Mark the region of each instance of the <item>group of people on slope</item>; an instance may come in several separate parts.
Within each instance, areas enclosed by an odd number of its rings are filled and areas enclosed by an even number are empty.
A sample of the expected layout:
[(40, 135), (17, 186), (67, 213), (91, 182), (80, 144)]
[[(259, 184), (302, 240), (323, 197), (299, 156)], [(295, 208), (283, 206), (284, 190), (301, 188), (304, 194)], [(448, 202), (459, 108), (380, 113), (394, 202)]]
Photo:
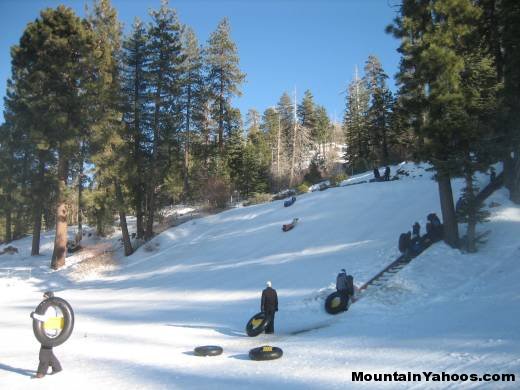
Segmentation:
[(412, 227), (412, 232), (402, 233), (399, 238), (398, 247), (400, 252), (405, 255), (414, 256), (418, 255), (428, 245), (434, 242), (441, 240), (443, 235), (443, 227), (441, 221), (435, 213), (431, 213), (427, 215), (426, 234), (422, 237), (420, 232), (421, 228), (420, 224), (416, 221)]
[(375, 181), (390, 181), (390, 177), (391, 171), (389, 166), (386, 166), (384, 171), (384, 175), (385, 176), (381, 177), (378, 167), (374, 167), (373, 174), (374, 172), (374, 177)]

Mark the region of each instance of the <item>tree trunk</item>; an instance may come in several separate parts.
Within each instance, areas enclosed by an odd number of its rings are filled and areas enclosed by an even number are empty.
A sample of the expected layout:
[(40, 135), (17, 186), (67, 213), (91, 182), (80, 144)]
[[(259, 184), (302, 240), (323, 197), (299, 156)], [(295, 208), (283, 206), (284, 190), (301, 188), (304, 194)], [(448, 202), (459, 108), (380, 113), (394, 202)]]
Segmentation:
[(277, 191), (278, 193), (281, 189), (281, 168), (280, 164), (281, 144), (281, 122), (280, 113), (277, 113), (278, 119), (277, 143), (277, 159), (276, 163), (277, 169)]
[(45, 170), (45, 165), (40, 154), (40, 158), (38, 175), (35, 181), (36, 186), (33, 189), (33, 199), (34, 203), (33, 216), (32, 243), (31, 256), (39, 255), (40, 243), (40, 236), (41, 232), (42, 222), (43, 206), (42, 208), (43, 200), (42, 193), (44, 180)]
[(137, 62), (136, 61), (135, 68), (134, 96), (133, 100), (134, 102), (134, 156), (137, 174), (136, 183), (134, 186), (134, 205), (136, 213), (136, 230), (137, 238), (143, 238), (145, 234), (144, 227), (143, 198), (142, 193), (143, 189), (142, 174), (141, 145), (140, 146), (141, 134), (141, 109), (140, 102), (142, 98), (140, 92), (140, 87), (141, 81), (140, 76), (142, 71)]
[(186, 111), (186, 138), (184, 152), (184, 184), (183, 188), (184, 198), (185, 200), (187, 198), (190, 191), (189, 184), (189, 164), (190, 142), (191, 142), (190, 137), (190, 130), (191, 108), (191, 87), (192, 86), (188, 85), (188, 89)]
[(27, 197), (27, 182), (29, 159), (27, 152), (24, 157), (22, 169), (21, 192), (22, 201), (19, 204), (16, 210), (15, 225), (13, 237), (14, 240), (21, 238), (23, 234), (26, 230), (26, 225), (24, 207)]
[(474, 193), (473, 180), (472, 175), (466, 174), (465, 178), (466, 186), (466, 190), (468, 195), (468, 199), (471, 199), (471, 203), (472, 203), (468, 209), (468, 213), (466, 247), (467, 251), (471, 253), (475, 253), (476, 251), (475, 232), (477, 223), (476, 214), (478, 206), (474, 200)]
[(223, 148), (224, 120), (224, 83), (222, 74), (221, 73), (220, 84), (219, 107), (219, 121), (218, 128), (219, 138), (218, 142), (219, 152), (221, 153), (223, 152)]
[(130, 240), (126, 219), (126, 215), (123, 196), (120, 183), (116, 178), (114, 184), (120, 219), (120, 223), (125, 256), (129, 256), (133, 253), (133, 249)]
[(34, 211), (33, 232), (32, 243), (31, 256), (39, 255), (40, 243), (40, 238), (42, 222), (42, 207), (40, 202), (37, 202), (34, 206)]
[(78, 188), (78, 231), (75, 240), (77, 245), (80, 242), (83, 236), (82, 225), (82, 203), (83, 181), (83, 172), (84, 166), (83, 168), (84, 163), (83, 159), (84, 153), (83, 146), (81, 146), (80, 154), (81, 154), (79, 163)]
[(135, 199), (136, 219), (136, 230), (137, 238), (144, 238), (144, 218), (143, 207), (142, 190), (141, 186), (135, 186), (138, 187), (134, 189), (135, 193)]
[(156, 168), (157, 164), (159, 147), (159, 125), (160, 95), (156, 95), (156, 103), (154, 118), (154, 136), (151, 169), (151, 174), (149, 178), (147, 197), (147, 215), (145, 237), (146, 240), (150, 240), (153, 235), (153, 228), (155, 201), (155, 190), (157, 170)]
[(292, 152), (291, 159), (290, 174), (289, 187), (293, 187), (294, 173), (295, 166), (296, 148), (296, 139), (297, 129), (296, 122), (295, 122), (292, 139)]
[(65, 193), (67, 182), (68, 165), (62, 153), (60, 153), (58, 164), (58, 177), (59, 183), (58, 188), (56, 214), (56, 230), (54, 248), (50, 267), (56, 270), (65, 265), (65, 261), (67, 250), (67, 242), (68, 238), (67, 231), (67, 207)]
[(458, 226), (455, 213), (451, 183), (449, 175), (438, 173), (438, 186), (443, 222), (443, 229), (444, 241), (452, 247), (457, 248), (459, 244), (459, 237)]
[(504, 172), (504, 183), (505, 187), (509, 190), (510, 196), (510, 200), (516, 204), (520, 204), (520, 154), (512, 152), (503, 160)]
[(11, 206), (12, 198), (10, 193), (8, 193), (6, 197), (6, 202), (7, 206), (5, 212), (5, 242), (8, 243), (12, 241), (12, 211)]
[(97, 210), (96, 213), (96, 233), (98, 237), (103, 237), (104, 235), (104, 221), (103, 223), (104, 208), (100, 209), (102, 210)]

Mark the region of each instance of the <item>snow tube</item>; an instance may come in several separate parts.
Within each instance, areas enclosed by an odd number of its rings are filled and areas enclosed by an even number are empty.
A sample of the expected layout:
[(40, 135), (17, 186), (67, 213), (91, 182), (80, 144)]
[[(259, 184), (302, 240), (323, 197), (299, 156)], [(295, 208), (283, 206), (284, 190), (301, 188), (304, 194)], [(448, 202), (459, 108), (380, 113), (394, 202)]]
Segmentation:
[(44, 315), (48, 308), (53, 306), (57, 313), (57, 317), (52, 317), (43, 322), (33, 318), (33, 331), (36, 338), (44, 347), (55, 347), (64, 343), (69, 338), (72, 333), (74, 325), (74, 313), (69, 303), (63, 299), (58, 297), (52, 297), (43, 301), (36, 307), (35, 312), (40, 315)]
[(246, 332), (248, 336), (253, 337), (257, 336), (258, 335), (264, 331), (269, 322), (264, 312), (260, 312), (260, 313), (255, 314), (248, 322), (246, 326)]
[(256, 360), (260, 361), (265, 360), (273, 360), (282, 357), (283, 353), (282, 349), (278, 347), (266, 346), (254, 348), (249, 351), (249, 356), (251, 360)]
[(282, 230), (285, 232), (289, 231), (294, 228), (294, 225), (292, 224), (285, 224), (282, 226)]
[(213, 346), (209, 345), (211, 346), (200, 346), (195, 348), (193, 353), (197, 356), (216, 356), (222, 354), (223, 350), (223, 348), (219, 346)]
[(345, 297), (337, 291), (327, 296), (325, 303), (325, 310), (330, 314), (336, 314), (341, 312), (347, 310), (348, 299), (345, 299)]
[(292, 198), (285, 201), (284, 202), (284, 207), (288, 207), (295, 203), (296, 199), (297, 198), (293, 197)]

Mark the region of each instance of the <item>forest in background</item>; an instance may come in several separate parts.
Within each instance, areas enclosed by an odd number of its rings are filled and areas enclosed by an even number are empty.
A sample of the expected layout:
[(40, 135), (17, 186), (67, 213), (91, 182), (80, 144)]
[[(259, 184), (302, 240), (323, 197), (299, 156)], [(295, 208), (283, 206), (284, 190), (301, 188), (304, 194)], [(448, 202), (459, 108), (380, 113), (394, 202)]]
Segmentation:
[[(241, 70), (228, 19), (224, 18), (203, 46), (192, 29), (180, 22), (174, 9), (164, 0), (146, 25), (137, 18), (126, 36), (109, 0), (96, 0), (84, 19), (65, 6), (43, 10), (38, 19), (28, 24), (18, 44), (11, 49), (12, 67), (5, 102), (4, 122), (0, 128), (0, 233), (5, 243), (29, 233), (33, 235), (32, 254), (38, 255), (41, 229), (57, 229), (51, 267), (58, 268), (65, 263), (68, 224), (77, 224), (79, 240), (83, 223), (94, 226), (102, 236), (118, 216), (127, 256), (134, 251), (126, 225), (126, 215), (136, 216), (138, 239), (151, 240), (159, 209), (178, 203), (203, 203), (214, 208), (225, 208), (232, 196), (242, 199), (268, 199), (263, 195), (298, 186), (300, 191), (325, 177), (338, 183), (348, 175), (406, 159), (430, 162), (436, 171), (447, 243), (459, 247), (458, 221), (468, 223), (468, 250), (474, 251), (474, 228), (485, 216), (476, 197), (479, 190), (472, 179), (477, 171), (487, 171), (494, 162), (503, 161), (504, 179), (512, 200), (520, 204), (520, 4), (513, 0), (403, 0), (399, 5), (399, 15), (386, 30), (400, 40), (401, 60), (395, 95), (388, 86), (388, 77), (375, 54), (366, 59), (362, 75), (356, 74), (346, 91), (343, 123), (333, 123), (324, 107), (315, 102), (311, 91), (306, 91), (299, 103), (291, 91), (283, 92), (277, 103), (261, 113), (252, 107), (245, 115), (232, 105), (246, 76)], [(461, 210), (455, 215), (450, 178), (464, 177), (466, 184)], [(345, 154), (338, 160), (339, 147)]]

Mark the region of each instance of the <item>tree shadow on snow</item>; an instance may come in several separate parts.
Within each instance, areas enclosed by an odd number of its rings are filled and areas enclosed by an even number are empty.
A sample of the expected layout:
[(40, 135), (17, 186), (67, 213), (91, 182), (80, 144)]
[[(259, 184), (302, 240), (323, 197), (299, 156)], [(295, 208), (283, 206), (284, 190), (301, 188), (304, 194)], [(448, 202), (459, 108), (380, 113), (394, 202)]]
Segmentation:
[(0, 370), (2, 370), (16, 373), (22, 375), (31, 377), (35, 375), (37, 371), (20, 368), (13, 367), (5, 364), (0, 363)]
[(224, 335), (236, 337), (249, 337), (243, 333), (236, 330), (230, 328), (214, 326), (202, 325), (197, 325), (177, 324), (165, 324), (168, 326), (184, 328), (197, 329), (206, 329), (213, 330)]

